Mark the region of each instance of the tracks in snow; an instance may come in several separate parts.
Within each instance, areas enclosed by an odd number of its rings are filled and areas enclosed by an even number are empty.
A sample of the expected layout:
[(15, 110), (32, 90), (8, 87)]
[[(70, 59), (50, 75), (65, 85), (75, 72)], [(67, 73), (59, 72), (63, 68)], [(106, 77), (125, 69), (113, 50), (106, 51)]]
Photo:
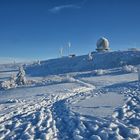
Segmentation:
[[(96, 90), (94, 93), (88, 92), (86, 94), (81, 92), (80, 94), (61, 100), (53, 104), (53, 110), (54, 118), (56, 121), (56, 126), (58, 130), (58, 138), (62, 140), (70, 140), (68, 139), (77, 140), (86, 140), (90, 139), (105, 140), (117, 140), (130, 139), (139, 140), (140, 138), (140, 108), (140, 91), (135, 90), (137, 91), (126, 89), (120, 94), (123, 94), (128, 97), (125, 104), (121, 107), (115, 110), (113, 114), (108, 118), (103, 119), (95, 117), (87, 116), (79, 114), (72, 112), (69, 108), (69, 104), (74, 102), (78, 96), (83, 97), (83, 99), (88, 98), (95, 95)], [(102, 90), (102, 91), (99, 92), (101, 93), (107, 92)]]
[[(59, 138), (60, 136), (60, 130), (58, 124), (58, 119), (62, 117), (62, 116), (58, 118), (57, 117), (59, 111), (62, 112), (62, 110), (67, 112), (67, 110), (65, 106), (61, 106), (62, 104), (61, 102), (65, 101), (71, 97), (75, 96), (81, 93), (82, 92), (86, 92), (90, 90), (94, 90), (90, 87), (87, 87), (87, 84), (86, 87), (81, 87), (73, 90), (68, 93), (60, 95), (52, 95), (44, 97), (37, 97), (39, 98), (32, 101), (24, 101), (19, 103), (17, 102), (13, 103), (12, 107), (9, 106), (2, 109), (5, 109), (5, 113), (1, 114), (0, 117), (0, 139), (9, 139), (13, 140), (18, 139), (39, 139), (54, 140)], [(65, 124), (60, 124), (60, 126), (64, 125)], [(10, 109), (10, 112), (7, 111)], [(56, 105), (58, 105), (57, 107), (56, 109)]]
[(0, 134), (0, 139), (35, 139), (39, 138), (44, 139), (54, 139), (52, 138), (56, 137), (56, 132), (55, 123), (52, 117), (52, 113), (50, 109), (51, 104), (51, 100), (48, 98), (41, 98), (34, 102), (34, 101), (29, 102), (31, 103), (26, 103), (26, 102), (19, 107), (15, 108), (14, 107), (13, 115), (9, 114), (5, 114), (3, 115), (3, 119), (0, 123), (1, 123)]
[(0, 126), (0, 139), (31, 139), (58, 140), (56, 139), (67, 140), (71, 139), (74, 140), (81, 140), (96, 139), (100, 140), (102, 139), (106, 140), (119, 139), (119, 140), (123, 139), (127, 139), (129, 138), (138, 140), (140, 135), (139, 125), (136, 123), (140, 121), (139, 107), (140, 109), (140, 100), (137, 96), (140, 94), (134, 91), (129, 91), (125, 90), (122, 94), (125, 94), (130, 96), (125, 105), (115, 111), (111, 118), (106, 119), (102, 119), (94, 117), (81, 115), (73, 112), (69, 109), (69, 105), (74, 102), (77, 102), (77, 98), (84, 99), (92, 97), (90, 96), (95, 96), (95, 94), (102, 94), (106, 91), (100, 90), (94, 90), (94, 93), (92, 92), (94, 88), (92, 85), (79, 80), (75, 81), (81, 85), (81, 87), (67, 93), (59, 95), (52, 95), (43, 97), (39, 96), (39, 98), (29, 102), (25, 101), (16, 104), (11, 107), (11, 112), (6, 113), (1, 115)]

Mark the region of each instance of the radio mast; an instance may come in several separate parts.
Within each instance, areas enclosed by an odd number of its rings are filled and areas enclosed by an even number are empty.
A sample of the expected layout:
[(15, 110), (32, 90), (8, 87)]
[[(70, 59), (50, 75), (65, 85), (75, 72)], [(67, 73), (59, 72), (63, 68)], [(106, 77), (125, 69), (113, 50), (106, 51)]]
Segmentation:
[(63, 57), (63, 47), (59, 49), (60, 58), (61, 57)]
[(70, 54), (71, 42), (68, 42), (68, 55), (70, 55)]

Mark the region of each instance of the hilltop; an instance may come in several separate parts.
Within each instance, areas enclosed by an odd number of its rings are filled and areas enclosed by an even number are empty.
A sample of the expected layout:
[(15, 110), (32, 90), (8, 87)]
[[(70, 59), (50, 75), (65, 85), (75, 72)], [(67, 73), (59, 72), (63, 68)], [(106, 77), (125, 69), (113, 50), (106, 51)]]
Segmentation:
[(114, 68), (121, 67), (125, 65), (136, 65), (140, 64), (140, 51), (115, 51), (113, 52), (93, 52), (92, 54), (93, 60), (89, 60), (89, 56), (87, 55), (77, 56), (70, 58), (72, 57), (65, 57), (54, 59), (43, 61), (41, 61), (39, 65), (35, 64), (30, 65), (26, 67), (26, 73), (32, 76), (45, 76), (50, 75), (61, 74), (71, 72), (80, 72), (98, 69), (109, 69)]
[[(140, 83), (138, 80), (138, 66), (140, 63), (140, 51), (115, 51), (113, 52), (103, 52), (101, 53), (93, 52), (92, 57), (88, 55), (70, 57), (66, 57), (42, 61), (30, 64), (24, 64), (24, 68), (26, 72), (26, 78), (23, 68), (18, 72), (18, 65), (8, 64), (4, 65), (0, 65), (0, 81), (9, 84), (8, 88), (0, 89), (0, 139), (25, 140), (25, 139), (58, 140), (136, 140), (140, 140)], [(23, 84), (20, 83), (11, 87), (10, 81), (4, 82), (9, 78), (14, 84), (14, 78), (10, 79), (13, 74), (21, 75), (21, 76), (26, 82)]]

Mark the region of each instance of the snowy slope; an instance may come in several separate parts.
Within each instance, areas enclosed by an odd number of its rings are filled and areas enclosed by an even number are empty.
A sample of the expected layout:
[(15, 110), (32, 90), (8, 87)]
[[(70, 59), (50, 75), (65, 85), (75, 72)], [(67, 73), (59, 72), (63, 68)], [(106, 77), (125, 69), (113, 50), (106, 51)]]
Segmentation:
[(31, 65), (27, 66), (26, 70), (27, 74), (34, 76), (44, 76), (52, 74), (61, 74), (69, 72), (73, 72), (86, 71), (94, 69), (107, 69), (112, 68), (119, 67), (126, 64), (129, 65), (136, 65), (140, 64), (140, 51), (118, 51), (114, 52), (108, 52), (102, 53), (94, 52), (93, 55), (93, 60), (89, 60), (88, 55), (74, 57), (74, 58), (65, 57), (63, 58), (55, 59), (44, 61), (42, 61), (40, 65)]
[[(27, 79), (34, 81), (34, 82), (24, 86), (19, 86), (18, 88), (7, 90), (0, 90), (0, 140), (32, 140), (36, 139), (45, 140), (140, 140), (140, 82), (138, 82), (138, 77), (136, 72), (124, 72), (121, 66), (125, 64), (137, 65), (140, 64), (140, 52), (128, 52), (95, 53), (93, 62), (89, 61), (87, 55), (73, 58), (64, 58), (46, 61), (42, 61), (40, 65), (28, 65), (26, 72), (28, 72)], [(10, 67), (1, 67), (0, 77), (2, 81), (8, 78), (12, 74), (17, 73), (14, 67), (8, 66)], [(106, 72), (96, 76), (92, 69), (99, 69), (103, 68)], [(48, 70), (48, 65), (51, 70)]]

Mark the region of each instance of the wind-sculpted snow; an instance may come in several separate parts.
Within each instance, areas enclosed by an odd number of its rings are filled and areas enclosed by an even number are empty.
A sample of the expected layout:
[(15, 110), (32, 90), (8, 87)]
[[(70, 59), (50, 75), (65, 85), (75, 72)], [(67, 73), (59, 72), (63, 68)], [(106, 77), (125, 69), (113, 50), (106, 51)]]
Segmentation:
[(52, 114), (50, 110), (49, 106), (51, 103), (50, 99), (46, 98), (41, 98), (34, 102), (34, 101), (28, 103), (24, 102), (23, 102), (21, 106), (20, 106), (16, 108), (15, 106), (13, 112), (7, 113), (2, 115), (0, 123), (1, 123), (0, 134), (1, 134), (0, 138), (3, 139), (35, 139), (39, 138), (44, 139), (50, 139), (54, 137), (55, 137), (55, 124), (54, 126), (55, 121), (53, 121)]
[(140, 64), (140, 51), (117, 51), (115, 52), (99, 52), (101, 53), (94, 52), (92, 55), (93, 60), (89, 60), (89, 56), (87, 55), (79, 56), (71, 58), (67, 57), (66, 57), (55, 59), (45, 61), (41, 61), (39, 65), (34, 65), (34, 64), (26, 66), (26, 73), (32, 76), (44, 76), (52, 74), (53, 75), (58, 74), (62, 74), (70, 72), (80, 72), (99, 69), (108, 69), (117, 67), (121, 67), (125, 65), (136, 65)]
[[(56, 139), (58, 138), (58, 134), (57, 133), (59, 132), (57, 128), (56, 121), (54, 117), (55, 112), (54, 111), (53, 107), (55, 104), (60, 102), (70, 97), (80, 93), (81, 91), (92, 90), (89, 88), (85, 88), (87, 87), (83, 88), (77, 89), (77, 92), (74, 92), (68, 93), (64, 95), (51, 95), (47, 97), (41, 97), (36, 100), (30, 101), (31, 102), (23, 101), (23, 103), (21, 100), (19, 105), (18, 101), (16, 105), (16, 99), (14, 103), (14, 101), (14, 100), (9, 101), (6, 103), (13, 103), (13, 104), (14, 105), (5, 108), (4, 109), (2, 104), (0, 107), (0, 108), (4, 110), (4, 113), (1, 114), (0, 119), (0, 125), (1, 123), (0, 132), (0, 138), (3, 139), (37, 139), (37, 138), (50, 140), (52, 139)], [(10, 113), (9, 111), (10, 109)]]
[[(97, 90), (88, 83), (85, 84), (85, 86), (82, 84), (86, 83), (78, 80), (83, 86), (83, 87), (76, 88), (64, 94), (60, 94), (42, 95), (36, 97), (38, 98), (29, 101), (23, 100), (10, 100), (4, 104), (9, 104), (11, 105), (6, 107), (2, 104), (0, 105), (0, 109), (4, 111), (0, 115), (0, 138), (3, 139), (35, 139), (58, 140), (56, 139), (63, 140), (78, 140), (85, 139), (83, 140), (95, 139), (99, 140), (126, 139), (134, 139), (138, 140), (140, 135), (140, 109), (140, 94), (139, 83), (129, 83), (131, 89), (124, 88), (114, 89), (114, 92), (119, 91), (115, 94), (122, 94), (126, 96), (126, 100), (123, 106), (116, 109), (112, 115), (113, 116), (103, 118), (101, 117), (96, 117), (89, 115), (83, 115), (73, 111), (70, 107), (71, 105), (83, 100), (83, 101), (92, 97), (103, 96), (101, 95), (109, 94), (110, 91), (113, 92), (113, 88), (103, 89)], [(131, 87), (135, 86), (135, 88)]]
[[(73, 96), (65, 100), (62, 100), (54, 104), (54, 115), (56, 118), (56, 125), (59, 131), (58, 135), (59, 139), (70, 139), (79, 140), (84, 139), (89, 140), (87, 139), (110, 140), (114, 139), (112, 140), (130, 139), (139, 140), (140, 138), (140, 91), (136, 91), (138, 90), (137, 88), (135, 92), (133, 89), (133, 93), (128, 89), (129, 90), (124, 90), (120, 93), (115, 93), (118, 94), (122, 94), (127, 97), (128, 95), (131, 98), (127, 98), (126, 102), (123, 106), (118, 108), (119, 109), (114, 110), (114, 112), (111, 117), (105, 118), (100, 118), (89, 115), (82, 115), (71, 110), (70, 110), (69, 106), (74, 103), (79, 101), (78, 99), (86, 100), (86, 98), (90, 98), (96, 95), (96, 96), (104, 94), (110, 94), (105, 92), (107, 91), (105, 90), (97, 91), (85, 93), (81, 93), (75, 96)], [(97, 94), (94, 93), (96, 92)]]
[[(23, 100), (19, 99), (8, 99), (8, 101), (2, 102), (1, 101), (0, 108), (1, 111), (0, 116), (0, 139), (48, 139), (46, 140), (58, 139), (58, 130), (56, 125), (56, 121), (54, 118), (54, 113), (53, 108), (54, 104), (58, 103), (59, 105), (59, 101), (64, 100), (72, 96), (74, 96), (80, 93), (81, 92), (86, 92), (90, 90), (93, 90), (95, 87), (89, 84), (84, 83), (78, 80), (75, 82), (79, 83), (80, 86), (76, 88), (71, 88), (73, 89), (68, 91), (70, 92), (65, 93), (65, 90), (63, 91), (64, 93), (53, 95), (55, 94), (48, 94), (44, 95), (44, 94), (37, 95), (37, 99), (33, 98), (31, 98), (31, 100), (27, 99)], [(58, 90), (61, 91), (62, 93), (62, 90)]]
[[(32, 140), (36, 139), (45, 140), (140, 140), (140, 83), (138, 80), (138, 74), (133, 72), (129, 73), (123, 72), (121, 68), (104, 69), (105, 73), (95, 75), (94, 71), (76, 72), (59, 75), (54, 75), (43, 77), (28, 77), (27, 75), (28, 85), (26, 86), (22, 86), (14, 89), (6, 90), (0, 90), (0, 140)], [(108, 53), (103, 54), (108, 56)]]

